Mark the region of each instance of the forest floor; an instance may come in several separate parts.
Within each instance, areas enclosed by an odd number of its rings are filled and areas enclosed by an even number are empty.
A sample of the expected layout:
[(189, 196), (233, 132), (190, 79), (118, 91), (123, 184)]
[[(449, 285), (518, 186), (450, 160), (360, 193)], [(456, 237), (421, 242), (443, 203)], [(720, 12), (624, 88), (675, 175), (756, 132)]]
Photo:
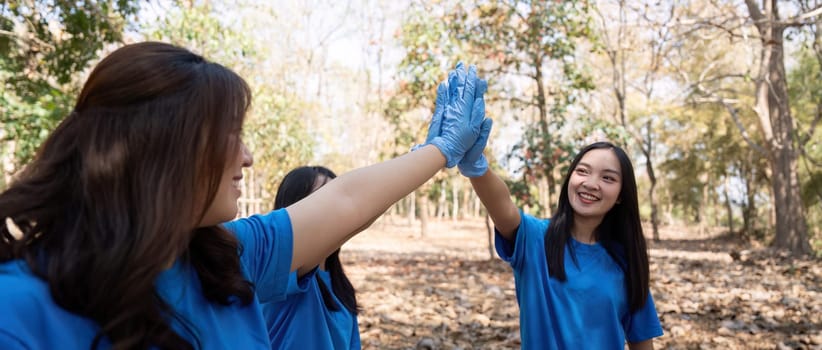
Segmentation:
[[(497, 257), (489, 257), (487, 230), (483, 219), (429, 222), (428, 238), (420, 238), (419, 222), (412, 226), (402, 219), (381, 218), (378, 222), (345, 245), (340, 256), (357, 293), (362, 310), (359, 321), (363, 349), (516, 349), (520, 347), (518, 311), (511, 268)], [(651, 289), (665, 334), (654, 341), (656, 349), (822, 349), (822, 262), (817, 259), (793, 259), (757, 245), (726, 237), (696, 236), (685, 228), (662, 228), (660, 243), (649, 240)]]

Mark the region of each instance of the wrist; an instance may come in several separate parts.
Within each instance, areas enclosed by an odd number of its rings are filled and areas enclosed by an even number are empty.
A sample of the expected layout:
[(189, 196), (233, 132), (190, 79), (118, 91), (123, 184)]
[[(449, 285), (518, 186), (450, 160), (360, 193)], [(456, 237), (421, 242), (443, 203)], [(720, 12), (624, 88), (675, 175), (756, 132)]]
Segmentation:
[(483, 155), (481, 158), (475, 161), (468, 163), (460, 163), (458, 166), (460, 173), (464, 176), (471, 178), (483, 176), (484, 174), (488, 172), (488, 165), (487, 161)]
[(436, 137), (430, 141), (429, 144), (435, 146), (439, 151), (445, 159), (445, 167), (450, 168), (454, 167), (460, 162), (462, 157), (454, 156), (454, 150), (449, 147), (449, 143), (444, 138), (440, 137)]

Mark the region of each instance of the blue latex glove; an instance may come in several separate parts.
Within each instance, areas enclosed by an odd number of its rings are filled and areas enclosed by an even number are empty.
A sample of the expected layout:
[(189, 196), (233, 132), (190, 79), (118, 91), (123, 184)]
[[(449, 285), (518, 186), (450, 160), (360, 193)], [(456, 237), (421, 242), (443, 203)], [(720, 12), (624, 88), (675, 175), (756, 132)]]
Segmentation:
[[(480, 135), (475, 143), (468, 151), (463, 158), (458, 164), (458, 168), (461, 174), (469, 178), (482, 176), (488, 171), (488, 163), (486, 158), (483, 153), (487, 143), (493, 123), (491, 119), (484, 119), (481, 125)], [(474, 113), (478, 113), (484, 116), (484, 100), (479, 96), (474, 103)]]
[[(440, 135), (431, 139), (429, 143), (435, 145), (446, 158), (446, 167), (450, 168), (456, 166), (466, 153), (474, 144), (480, 134), (483, 115), (473, 115), (473, 108), (477, 87), (484, 84), (483, 80), (478, 79), (475, 66), (470, 66), (466, 74), (464, 66), (460, 61), (453, 72), (449, 72), (448, 89), (449, 102), (442, 117)], [(433, 119), (431, 124), (435, 124)]]

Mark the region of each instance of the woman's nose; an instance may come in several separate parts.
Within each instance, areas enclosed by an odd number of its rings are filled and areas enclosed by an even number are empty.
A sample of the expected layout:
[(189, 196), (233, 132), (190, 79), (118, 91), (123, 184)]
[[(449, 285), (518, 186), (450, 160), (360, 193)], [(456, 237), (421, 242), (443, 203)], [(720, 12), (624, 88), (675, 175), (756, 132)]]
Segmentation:
[(596, 181), (592, 180), (587, 180), (582, 183), (582, 186), (587, 189), (597, 189), (598, 187), (598, 185)]
[(241, 142), (242, 158), (242, 166), (245, 167), (249, 167), (253, 165), (253, 156), (250, 151), (243, 142), (242, 144)]

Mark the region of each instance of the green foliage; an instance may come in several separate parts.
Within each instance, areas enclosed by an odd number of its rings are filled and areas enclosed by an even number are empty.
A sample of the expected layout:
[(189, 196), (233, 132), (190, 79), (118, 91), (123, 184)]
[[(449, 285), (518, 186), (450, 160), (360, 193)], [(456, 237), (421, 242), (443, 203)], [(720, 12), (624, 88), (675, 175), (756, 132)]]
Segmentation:
[(0, 91), (0, 116), (2, 120), (4, 141), (2, 151), (5, 157), (12, 157), (14, 166), (18, 167), (28, 161), (48, 134), (69, 111), (78, 89), (78, 75), (97, 57), (99, 52), (106, 44), (120, 41), (126, 25), (138, 9), (138, 1), (116, 0), (105, 0), (76, 2), (56, 1), (13, 0), (0, 5), (0, 75), (3, 81), (3, 87)]
[[(814, 118), (819, 118), (822, 113), (822, 72), (819, 59), (811, 50), (806, 49), (799, 52), (798, 65), (789, 72), (788, 76), (792, 113), (797, 121), (797, 138), (799, 147), (805, 151), (800, 158), (800, 178), (802, 182), (802, 196), (805, 207), (813, 210), (817, 203), (822, 203), (822, 131), (811, 129)], [(818, 123), (814, 128), (820, 129)]]
[(416, 117), (410, 112), (422, 107), (433, 113), (438, 83), (444, 80), (449, 65), (456, 64), (455, 55), (459, 52), (457, 44), (450, 35), (444, 22), (430, 16), (432, 10), (429, 4), (411, 9), (402, 22), (399, 40), (406, 53), (398, 68), (399, 87), (389, 99), (383, 111), (388, 121), (395, 129), (394, 145), (389, 156), (393, 157), (408, 151), (413, 144), (425, 138), (429, 119)]
[(812, 48), (804, 48), (798, 52), (798, 65), (788, 72), (789, 92), (791, 103), (791, 111), (797, 123), (797, 133), (798, 149), (802, 151), (799, 161), (799, 175), (801, 183), (801, 192), (802, 200), (807, 212), (807, 219), (813, 249), (822, 255), (822, 196), (822, 131), (819, 130), (822, 116), (822, 69), (820, 69), (822, 53), (813, 50), (820, 50), (820, 45)]

